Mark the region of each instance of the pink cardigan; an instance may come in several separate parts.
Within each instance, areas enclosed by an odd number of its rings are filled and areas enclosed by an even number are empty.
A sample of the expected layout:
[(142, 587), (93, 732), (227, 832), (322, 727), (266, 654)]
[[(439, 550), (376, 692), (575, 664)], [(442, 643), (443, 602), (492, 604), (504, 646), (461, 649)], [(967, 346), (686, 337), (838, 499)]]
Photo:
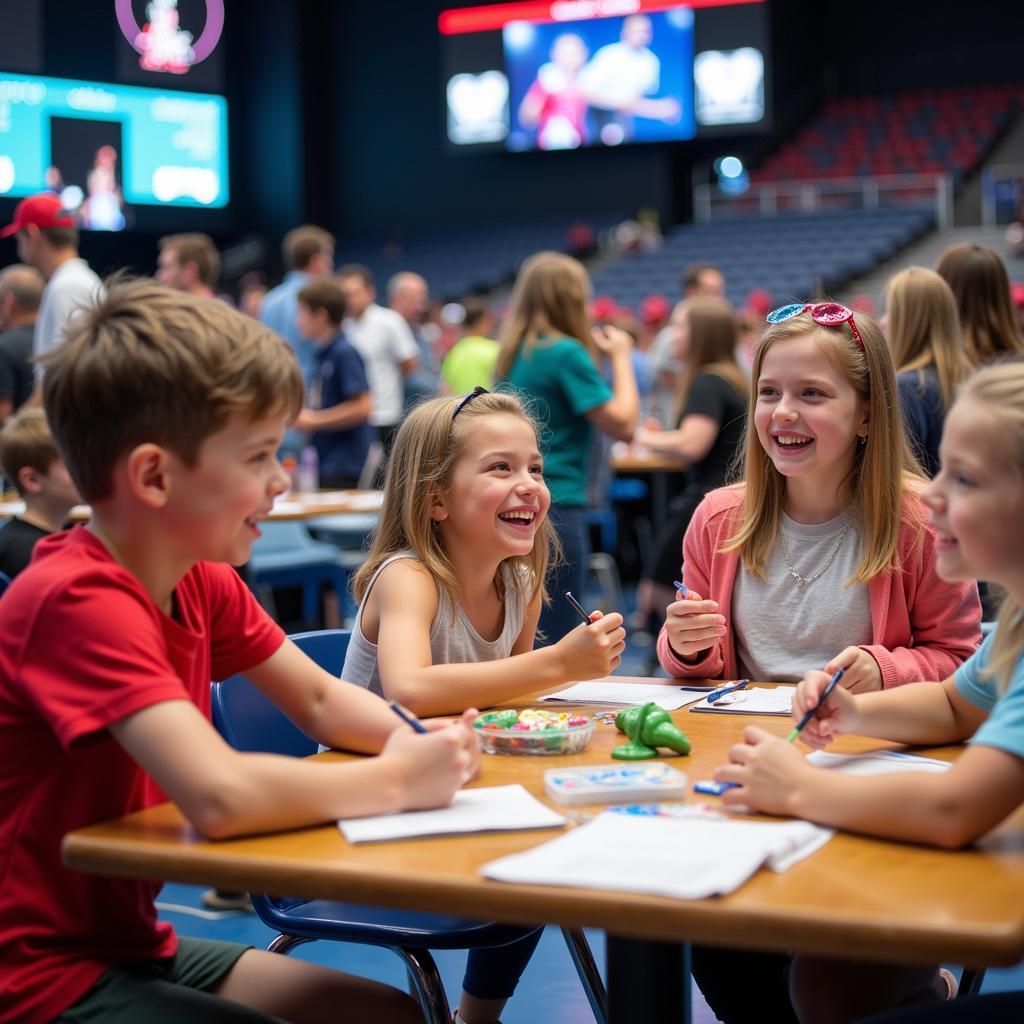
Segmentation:
[[(980, 642), (980, 605), (976, 583), (945, 583), (935, 572), (935, 536), (930, 527), (925, 528), (919, 545), (909, 524), (899, 535), (899, 556), (903, 568), (878, 575), (868, 583), (873, 635), (871, 644), (860, 645), (878, 661), (885, 689), (920, 680), (940, 680), (948, 676), (975, 651)], [(715, 600), (730, 626), (732, 590), (739, 562), (739, 552), (722, 553), (718, 550), (730, 536), (743, 496), (742, 484), (709, 492), (695, 512), (683, 541), (683, 582), (703, 598)], [(666, 627), (662, 628), (657, 645), (660, 663), (671, 676), (683, 678), (734, 678), (738, 676), (735, 643), (731, 628), (701, 660), (692, 664), (681, 661), (670, 646)], [(836, 654), (847, 645), (837, 636)]]

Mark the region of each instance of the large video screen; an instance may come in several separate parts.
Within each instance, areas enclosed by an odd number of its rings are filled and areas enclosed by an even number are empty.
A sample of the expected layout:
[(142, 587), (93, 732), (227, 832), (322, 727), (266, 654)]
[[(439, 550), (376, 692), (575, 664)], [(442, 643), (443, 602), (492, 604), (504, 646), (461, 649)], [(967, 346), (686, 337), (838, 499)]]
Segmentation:
[(129, 225), (132, 205), (223, 207), (228, 203), (227, 106), (223, 96), (41, 77), (0, 72), (0, 195), (19, 197), (49, 189), (60, 195), (66, 208), (78, 212), (82, 227), (100, 230), (119, 230)]
[(445, 102), (448, 142), (456, 147), (500, 148), (514, 151), (559, 149), (686, 140), (702, 134), (768, 129), (767, 76), (767, 5), (765, 0), (693, 0), (686, 4), (638, 0), (524, 0), (516, 2), (443, 11), (438, 20), (444, 48)]

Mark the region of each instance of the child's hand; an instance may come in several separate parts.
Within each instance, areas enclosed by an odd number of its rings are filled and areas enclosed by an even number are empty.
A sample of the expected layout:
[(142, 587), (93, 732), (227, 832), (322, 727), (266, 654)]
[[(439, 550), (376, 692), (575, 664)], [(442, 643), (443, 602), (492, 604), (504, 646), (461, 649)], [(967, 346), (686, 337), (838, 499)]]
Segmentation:
[(478, 770), (481, 756), (477, 738), (462, 719), (442, 727), (430, 727), (428, 734), (419, 734), (404, 728), (398, 728), (388, 737), (380, 756), (397, 778), (399, 789), (399, 805), (402, 810), (425, 809), (446, 806), (459, 788), (475, 776)]
[(841, 667), (846, 669), (839, 685), (852, 693), (867, 692), (882, 689), (882, 676), (880, 667), (873, 656), (859, 647), (852, 646), (844, 649), (823, 668), (826, 673), (833, 674)]
[(602, 353), (610, 357), (621, 354), (628, 354), (633, 346), (632, 338), (628, 333), (616, 327), (609, 325), (601, 327), (594, 327), (592, 334), (595, 344)]
[(790, 744), (760, 728), (751, 726), (744, 730), (744, 743), (734, 745), (729, 753), (731, 763), (716, 769), (713, 776), (715, 781), (736, 783), (738, 788), (727, 789), (722, 795), (722, 801), (726, 806), (743, 805), (766, 813), (784, 815), (790, 814), (791, 798), (797, 787), (801, 776), (813, 769), (808, 765), (804, 756)]
[(564, 667), (564, 672), (566, 680), (584, 680), (602, 677), (610, 674), (620, 663), (625, 644), (625, 633), (622, 614), (592, 612), (590, 625), (580, 625), (564, 636), (555, 646)]
[[(855, 732), (859, 724), (860, 717), (856, 699), (841, 685), (837, 685), (817, 714), (800, 733), (800, 740), (818, 750), (828, 745), (838, 734)], [(798, 685), (793, 699), (792, 714), (796, 721), (801, 720), (806, 712), (815, 706), (832, 678), (827, 672), (809, 671)]]
[(689, 590), (685, 598), (669, 604), (666, 611), (666, 626), (671, 647), (676, 654), (686, 658), (712, 648), (726, 632), (725, 617), (719, 614), (717, 602), (701, 599), (695, 590)]

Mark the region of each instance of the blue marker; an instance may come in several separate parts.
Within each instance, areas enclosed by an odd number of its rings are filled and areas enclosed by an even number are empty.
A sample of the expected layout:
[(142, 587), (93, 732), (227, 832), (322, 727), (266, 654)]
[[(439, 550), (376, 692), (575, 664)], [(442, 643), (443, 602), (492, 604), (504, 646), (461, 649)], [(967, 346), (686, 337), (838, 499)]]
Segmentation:
[(687, 598), (689, 592), (685, 585), (680, 581), (673, 581), (673, 585), (679, 594), (679, 599), (682, 600)]
[(418, 733), (427, 733), (428, 731), (414, 714), (396, 701), (392, 701), (388, 704), (392, 711)]
[(743, 679), (711, 692), (706, 699), (708, 703), (715, 703), (718, 699), (727, 694), (739, 690), (744, 689), (749, 685), (750, 679)]
[(694, 782), (693, 791), (696, 793), (721, 796), (726, 790), (739, 787), (739, 784), (731, 782), (717, 782), (710, 780)]

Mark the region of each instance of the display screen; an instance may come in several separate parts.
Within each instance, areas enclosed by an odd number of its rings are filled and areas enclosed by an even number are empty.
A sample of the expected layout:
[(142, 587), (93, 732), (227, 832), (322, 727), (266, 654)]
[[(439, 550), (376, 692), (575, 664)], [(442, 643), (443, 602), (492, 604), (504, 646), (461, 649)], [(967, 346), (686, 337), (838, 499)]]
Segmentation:
[(223, 207), (228, 203), (227, 106), (223, 96), (21, 75), (0, 72), (0, 195), (23, 196), (49, 189), (60, 195), (66, 208), (78, 211), (82, 227), (115, 231), (126, 226), (132, 205)]
[(767, 128), (768, 113), (766, 95), (767, 9), (764, 0), (694, 0), (686, 5), (643, 0), (526, 0), (443, 12), (438, 19), (444, 50), (447, 140), (456, 147), (479, 146), (512, 150), (551, 150), (681, 140), (742, 126)]

